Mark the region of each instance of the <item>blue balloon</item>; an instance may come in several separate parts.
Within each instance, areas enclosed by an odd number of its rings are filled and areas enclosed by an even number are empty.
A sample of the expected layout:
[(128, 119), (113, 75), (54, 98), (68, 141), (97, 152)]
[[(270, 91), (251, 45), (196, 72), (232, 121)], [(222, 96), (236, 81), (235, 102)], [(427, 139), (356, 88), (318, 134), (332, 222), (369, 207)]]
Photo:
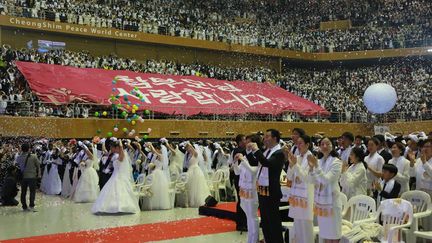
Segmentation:
[(388, 112), (393, 109), (396, 103), (397, 99), (397, 94), (395, 90), (391, 85), (384, 83), (377, 83), (368, 87), (365, 92), (363, 97), (363, 101), (369, 112), (376, 114), (383, 114)]

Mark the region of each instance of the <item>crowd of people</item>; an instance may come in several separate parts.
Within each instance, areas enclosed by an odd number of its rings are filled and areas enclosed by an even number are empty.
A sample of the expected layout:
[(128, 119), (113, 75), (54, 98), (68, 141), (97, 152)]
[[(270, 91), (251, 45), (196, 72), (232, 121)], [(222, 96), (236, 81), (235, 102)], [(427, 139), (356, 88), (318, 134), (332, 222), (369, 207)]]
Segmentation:
[[(362, 101), (363, 94), (366, 88), (373, 83), (382, 82), (389, 83), (396, 89), (398, 96), (398, 102), (392, 112), (399, 112), (398, 117), (408, 120), (427, 119), (431, 117), (432, 100), (428, 94), (432, 79), (432, 60), (427, 58), (407, 58), (388, 63), (369, 65), (358, 67), (337, 67), (324, 69), (320, 68), (315, 69), (286, 67), (280, 72), (262, 67), (250, 68), (246, 67), (242, 68), (211, 66), (197, 63), (193, 64), (185, 64), (164, 60), (149, 60), (142, 62), (132, 59), (119, 57), (115, 55), (101, 56), (94, 56), (85, 51), (77, 52), (62, 50), (55, 50), (43, 53), (30, 49), (16, 50), (4, 45), (1, 49), (1, 62), (0, 90), (1, 94), (0, 107), (0, 114), (25, 115), (30, 112), (30, 103), (22, 103), (22, 101), (29, 101), (33, 103), (38, 100), (37, 96), (29, 90), (27, 82), (15, 66), (14, 60), (73, 66), (83, 68), (96, 68), (120, 70), (130, 70), (139, 72), (178, 75), (188, 75), (206, 77), (224, 80), (240, 80), (273, 83), (297, 95), (312, 101), (333, 113), (342, 114), (334, 121), (369, 121), (366, 109)], [(40, 116), (85, 117), (91, 116), (97, 108), (85, 104), (61, 106), (54, 106), (47, 104), (40, 104), (30, 115)], [(300, 117), (293, 114), (289, 116), (289, 120), (300, 119)]]
[[(0, 3), (0, 14), (44, 19), (59, 22), (86, 25), (94, 27), (103, 27), (196, 39), (275, 48), (279, 48), (309, 52), (331, 52), (414, 47), (431, 45), (432, 40), (431, 21), (430, 17), (432, 6), (430, 1), (424, 0), (409, 1), (405, 0), (379, 1), (369, 1), (363, 2), (336, 0), (316, 0), (302, 1), (298, 0), (280, 1), (243, 1), (214, 0), (205, 2), (189, 0), (176, 1), (160, 0), (144, 1), (108, 0), (79, 1), (23, 0), (5, 0)], [(354, 28), (343, 30), (319, 30), (320, 21), (351, 19)]]
[[(229, 153), (235, 143), (228, 141), (213, 142), (200, 140), (193, 143), (188, 141), (178, 142), (171, 142), (164, 138), (154, 143), (136, 138), (132, 140), (127, 139), (123, 140), (112, 137), (101, 139), (96, 137), (91, 140), (55, 140), (26, 138), (8, 139), (2, 139), (0, 165), (0, 184), (3, 206), (15, 206), (20, 203), (15, 199), (17, 192), (17, 182), (21, 184), (21, 205), (24, 211), (35, 211), (35, 194), (37, 189), (47, 195), (57, 195), (70, 199), (77, 203), (94, 203), (92, 209), (93, 213), (136, 213), (141, 210), (166, 210), (174, 207), (174, 200), (172, 191), (176, 185), (177, 180), (187, 176), (186, 191), (186, 198), (175, 198), (176, 205), (184, 207), (198, 207), (204, 205), (206, 198), (210, 195), (211, 177), (214, 171), (219, 170), (229, 175), (228, 161)], [(30, 189), (30, 203), (27, 205), (26, 196), (27, 189)], [(11, 177), (15, 179), (10, 181)]]
[[(141, 210), (168, 210), (175, 206), (198, 207), (204, 205), (208, 196), (219, 194), (219, 186), (212, 190), (212, 184), (219, 173), (225, 174), (223, 184), (227, 187), (225, 198), (231, 198), (237, 195), (237, 230), (248, 230), (248, 242), (257, 242), (259, 238), (257, 208), (260, 207), (262, 229), (266, 242), (283, 242), (279, 208), (283, 195), (280, 184), (289, 186), (289, 217), (294, 220), (294, 229), (289, 237), (293, 240), (313, 239), (313, 214), (317, 215), (320, 237), (328, 242), (337, 241), (347, 232), (342, 232), (342, 215), (341, 192), (348, 198), (360, 195), (371, 196), (379, 206), (387, 199), (396, 198), (405, 192), (416, 189), (431, 193), (432, 133), (416, 132), (406, 135), (393, 135), (389, 133), (367, 137), (346, 132), (336, 138), (324, 137), (318, 134), (309, 137), (302, 128), (294, 128), (290, 138), (282, 139), (279, 131), (272, 129), (247, 136), (239, 134), (233, 140), (217, 141), (208, 140), (184, 141), (169, 141), (165, 138), (150, 142), (144, 139), (94, 138), (90, 140), (67, 140), (24, 138), (2, 139), (0, 152), (1, 198), (3, 206), (16, 206), (20, 203), (23, 210), (37, 212), (34, 200), (38, 188), (44, 194), (61, 196), (79, 203), (93, 203), (92, 213), (137, 213)], [(177, 184), (185, 184), (186, 193), (171, 195)], [(21, 203), (14, 199), (18, 193), (17, 184), (21, 185)], [(30, 203), (27, 204), (26, 192), (30, 189)], [(426, 231), (430, 225), (426, 220), (422, 226)]]

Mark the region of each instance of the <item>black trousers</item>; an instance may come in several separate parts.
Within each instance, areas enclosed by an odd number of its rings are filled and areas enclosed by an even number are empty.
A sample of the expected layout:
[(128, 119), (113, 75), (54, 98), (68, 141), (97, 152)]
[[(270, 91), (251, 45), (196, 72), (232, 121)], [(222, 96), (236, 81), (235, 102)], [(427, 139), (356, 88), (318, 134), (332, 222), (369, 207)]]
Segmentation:
[(242, 228), (247, 228), (247, 220), (245, 212), (243, 210), (240, 205), (241, 199), (239, 193), (239, 176), (235, 175), (234, 174), (233, 182), (234, 180), (234, 185), (237, 192), (237, 196), (236, 213), (236, 227), (237, 229)]
[(112, 174), (110, 174), (100, 173), (99, 176), (99, 186), (101, 191), (102, 189), (107, 182), (110, 178)]
[[(73, 184), (73, 175), (75, 168), (79, 169), (77, 168), (79, 167), (74, 167), (72, 166), (69, 170), (69, 177), (71, 185)], [(81, 175), (81, 170), (78, 170), (78, 180), (79, 179)]]
[(21, 197), (20, 197), (23, 210), (28, 208), (26, 198), (27, 194), (27, 190), (29, 187), (30, 191), (30, 203), (29, 205), (31, 208), (35, 206), (34, 202), (35, 200), (36, 191), (37, 183), (37, 179), (35, 178), (24, 178), (21, 183)]
[(259, 201), (259, 205), (261, 217), (261, 225), (264, 236), (265, 242), (278, 243), (283, 243), (282, 228), (280, 214), (279, 210), (280, 200), (279, 198), (276, 199), (272, 197), (262, 196), (259, 195), (258, 199)]

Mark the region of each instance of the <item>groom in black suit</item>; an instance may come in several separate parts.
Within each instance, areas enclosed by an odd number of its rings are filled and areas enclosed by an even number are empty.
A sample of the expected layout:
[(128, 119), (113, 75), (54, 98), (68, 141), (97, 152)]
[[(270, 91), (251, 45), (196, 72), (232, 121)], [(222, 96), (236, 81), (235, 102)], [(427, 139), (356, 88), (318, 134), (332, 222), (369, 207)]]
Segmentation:
[(260, 212), (261, 214), (261, 224), (265, 242), (279, 243), (283, 243), (281, 220), (279, 210), (279, 206), (282, 195), (280, 184), (280, 175), (285, 161), (285, 157), (279, 144), (280, 138), (280, 131), (273, 129), (266, 130), (264, 137), (264, 143), (267, 149), (263, 152), (259, 150), (256, 143), (249, 143), (247, 146), (247, 158), (251, 165), (254, 166), (260, 165), (257, 178), (257, 188)]

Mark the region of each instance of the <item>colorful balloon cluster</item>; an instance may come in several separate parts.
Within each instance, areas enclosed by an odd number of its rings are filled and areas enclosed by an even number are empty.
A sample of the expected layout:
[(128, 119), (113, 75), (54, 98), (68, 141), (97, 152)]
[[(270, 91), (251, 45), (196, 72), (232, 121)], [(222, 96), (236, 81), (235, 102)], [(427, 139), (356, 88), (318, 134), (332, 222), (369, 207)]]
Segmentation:
[[(138, 115), (137, 112), (140, 107), (140, 103), (132, 104), (128, 95), (126, 94), (122, 97), (125, 104), (123, 104), (119, 94), (111, 94), (109, 98), (112, 104), (112, 109), (115, 111), (121, 110), (120, 117), (125, 120), (132, 126), (136, 126), (137, 122), (144, 123), (144, 118)], [(141, 93), (137, 87), (136, 87), (129, 93), (139, 98), (141, 102), (145, 102), (145, 96)], [(127, 127), (123, 127), (121, 130), (124, 134), (130, 137), (134, 136), (136, 132), (135, 129), (131, 129)], [(106, 117), (108, 114), (107, 110), (102, 112), (95, 112), (95, 117)], [(117, 88), (116, 87), (118, 81), (116, 76), (112, 81), (112, 91), (116, 92)], [(117, 124), (112, 128), (115, 133), (119, 132), (119, 124)], [(144, 112), (145, 115), (149, 115), (151, 114), (150, 110), (145, 109)], [(107, 133), (107, 137), (111, 137), (114, 135), (111, 131)], [(103, 133), (101, 129), (98, 129), (97, 134)], [(152, 129), (148, 127), (147, 131), (148, 135)], [(149, 138), (147, 134), (142, 136), (145, 139)]]

